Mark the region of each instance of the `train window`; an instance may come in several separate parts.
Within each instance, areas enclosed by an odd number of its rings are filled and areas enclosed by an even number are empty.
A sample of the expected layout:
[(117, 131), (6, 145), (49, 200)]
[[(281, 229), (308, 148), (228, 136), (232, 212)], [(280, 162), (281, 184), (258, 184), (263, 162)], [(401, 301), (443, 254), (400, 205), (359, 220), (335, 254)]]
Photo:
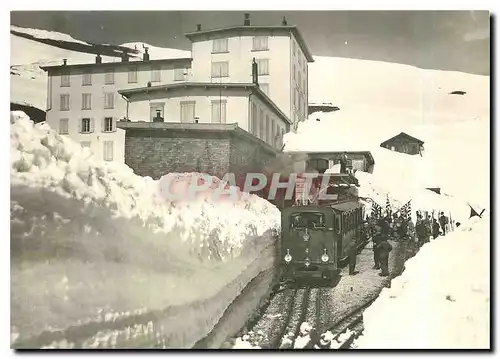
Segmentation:
[(291, 220), (291, 228), (316, 228), (320, 229), (322, 228), (326, 228), (325, 220), (325, 216), (323, 213), (315, 212), (300, 212), (298, 213), (292, 213), (290, 218)]
[(335, 222), (336, 232), (339, 233), (341, 232), (341, 222), (340, 217), (337, 213), (337, 215), (335, 215)]

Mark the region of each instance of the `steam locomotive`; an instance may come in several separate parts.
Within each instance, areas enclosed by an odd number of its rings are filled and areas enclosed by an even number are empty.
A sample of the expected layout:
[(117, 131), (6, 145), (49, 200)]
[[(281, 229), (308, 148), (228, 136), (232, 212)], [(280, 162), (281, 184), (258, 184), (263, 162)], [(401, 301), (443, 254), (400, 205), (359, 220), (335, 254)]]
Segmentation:
[[(317, 277), (326, 280), (332, 280), (338, 276), (342, 267), (346, 264), (348, 254), (347, 250), (353, 242), (358, 247), (363, 246), (361, 234), (364, 212), (363, 207), (358, 198), (357, 192), (358, 182), (351, 174), (322, 174), (313, 185), (311, 190), (317, 194), (310, 199), (310, 192), (307, 201), (300, 201), (301, 193), (295, 193), (295, 204), (282, 209), (281, 216), (280, 265), (281, 273), (281, 279), (285, 281), (303, 278)], [(323, 191), (331, 198), (323, 201), (318, 194)], [(327, 185), (318, 186), (318, 183), (325, 183), (323, 176), (328, 176)]]

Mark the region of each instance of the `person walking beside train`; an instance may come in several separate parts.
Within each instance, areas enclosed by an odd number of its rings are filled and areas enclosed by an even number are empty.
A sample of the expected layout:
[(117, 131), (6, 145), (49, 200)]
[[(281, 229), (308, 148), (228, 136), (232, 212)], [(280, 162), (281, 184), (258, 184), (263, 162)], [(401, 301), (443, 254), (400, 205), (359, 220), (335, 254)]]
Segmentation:
[(354, 275), (359, 273), (359, 271), (355, 271), (356, 263), (357, 252), (357, 248), (356, 241), (352, 240), (347, 249), (348, 251), (349, 271), (349, 275)]
[(379, 263), (382, 270), (379, 274), (381, 276), (389, 276), (389, 254), (392, 250), (392, 245), (388, 242), (386, 238), (382, 237), (381, 242), (377, 245)]
[(376, 225), (375, 226), (375, 232), (372, 238), (373, 248), (374, 260), (374, 264), (373, 269), (380, 269), (379, 251), (378, 246), (382, 241), (383, 237), (382, 232), (382, 227), (378, 224)]

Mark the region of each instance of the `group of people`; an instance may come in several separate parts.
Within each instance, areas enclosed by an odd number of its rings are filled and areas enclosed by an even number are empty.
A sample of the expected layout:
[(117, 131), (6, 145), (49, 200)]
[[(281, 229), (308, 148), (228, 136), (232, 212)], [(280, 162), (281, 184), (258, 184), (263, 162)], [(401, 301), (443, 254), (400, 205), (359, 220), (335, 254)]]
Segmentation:
[(440, 235), (446, 235), (449, 231), (450, 219), (444, 215), (444, 212), (440, 212), (437, 219), (433, 216), (429, 215), (425, 218), (421, 212), (417, 211), (417, 221), (414, 225), (411, 218), (406, 218), (395, 214), (378, 219), (373, 217), (369, 218), (365, 221), (364, 234), (365, 238), (372, 238), (374, 257), (374, 264), (373, 269), (381, 269), (380, 276), (389, 276), (389, 270), (388, 266), (389, 260), (389, 254), (392, 250), (392, 246), (388, 240), (401, 241), (406, 241), (417, 245), (418, 249), (425, 243), (429, 242), (431, 237), (435, 239)]
[(428, 243), (431, 238), (436, 239), (440, 235), (446, 235), (449, 230), (449, 218), (443, 214), (445, 213), (441, 211), (437, 219), (433, 216), (429, 215), (428, 214), (426, 218), (421, 212), (417, 212), (417, 221), (415, 225), (415, 230), (418, 241), (418, 247), (421, 247), (424, 243)]

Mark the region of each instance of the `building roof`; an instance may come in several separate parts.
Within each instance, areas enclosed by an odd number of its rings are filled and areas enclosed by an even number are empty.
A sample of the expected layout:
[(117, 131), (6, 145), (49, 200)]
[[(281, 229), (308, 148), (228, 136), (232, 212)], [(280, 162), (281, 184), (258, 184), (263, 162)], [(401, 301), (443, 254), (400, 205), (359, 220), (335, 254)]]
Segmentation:
[(293, 33), (296, 38), (298, 43), (302, 50), (308, 62), (314, 62), (313, 57), (296, 25), (282, 25), (266, 26), (244, 25), (235, 26), (220, 28), (190, 32), (183, 34), (191, 41), (203, 35), (212, 34), (216, 34), (236, 31), (237, 32), (248, 31), (253, 32), (262, 31), (275, 31), (284, 30)]
[(370, 165), (376, 164), (375, 163), (374, 159), (370, 151), (351, 151), (347, 150), (345, 151), (286, 151), (286, 153), (293, 154), (306, 154), (308, 157), (307, 161), (308, 160), (319, 159), (323, 158), (322, 156), (336, 155), (340, 155), (345, 152), (347, 152), (348, 156), (350, 154), (359, 154), (364, 155)]
[(397, 135), (396, 135), (389, 139), (381, 143), (380, 146), (383, 147), (387, 144), (388, 144), (397, 138), (402, 137), (403, 137), (419, 144), (419, 145), (423, 145), (424, 143), (424, 142), (403, 132), (402, 132)]
[(288, 123), (292, 124), (291, 120), (287, 117), (271, 99), (254, 83), (220, 83), (198, 82), (180, 82), (178, 83), (160, 85), (148, 87), (133, 88), (129, 89), (119, 90), (118, 93), (130, 99), (134, 94), (145, 93), (149, 93), (161, 91), (175, 91), (188, 88), (198, 88), (202, 89), (213, 88), (237, 89), (244, 90), (250, 90), (260, 98), (265, 103), (281, 118)]
[(104, 68), (112, 66), (132, 66), (140, 64), (153, 64), (176, 63), (182, 63), (191, 62), (193, 58), (171, 58), (169, 59), (157, 59), (145, 61), (141, 60), (129, 61), (105, 62), (101, 63), (93, 63), (58, 65), (44, 66), (40, 66), (41, 70), (48, 71), (55, 70), (64, 68), (65, 69), (70, 68), (70, 69), (91, 67), (92, 68)]

